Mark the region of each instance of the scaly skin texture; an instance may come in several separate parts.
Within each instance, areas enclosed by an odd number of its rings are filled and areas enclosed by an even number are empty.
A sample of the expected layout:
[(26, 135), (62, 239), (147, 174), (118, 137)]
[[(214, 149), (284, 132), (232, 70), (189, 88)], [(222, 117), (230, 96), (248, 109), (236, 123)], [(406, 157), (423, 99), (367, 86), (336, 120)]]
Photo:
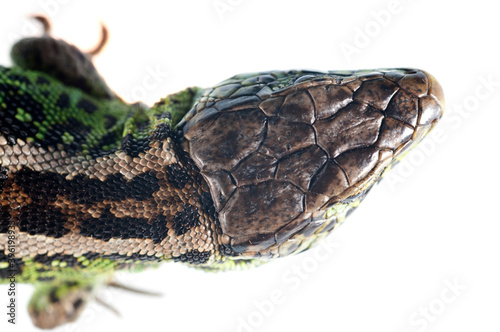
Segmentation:
[(301, 71), (255, 73), (235, 76), (210, 89), (190, 88), (168, 96), (151, 107), (123, 102), (105, 83), (93, 66), (90, 56), (63, 41), (46, 36), (21, 40), (12, 49), (14, 68), (0, 67), (0, 282), (34, 283), (37, 288), (28, 308), (35, 325), (44, 328), (51, 328), (76, 319), (87, 302), (93, 299), (100, 286), (111, 285), (113, 273), (118, 270), (139, 270), (163, 261), (179, 261), (208, 270), (223, 270), (258, 264), (274, 258), (305, 251), (344, 221), (347, 213), (357, 206), (386, 170), (433, 128), (443, 113), (443, 95), (439, 84), (428, 73), (410, 69), (389, 69), (325, 73)]

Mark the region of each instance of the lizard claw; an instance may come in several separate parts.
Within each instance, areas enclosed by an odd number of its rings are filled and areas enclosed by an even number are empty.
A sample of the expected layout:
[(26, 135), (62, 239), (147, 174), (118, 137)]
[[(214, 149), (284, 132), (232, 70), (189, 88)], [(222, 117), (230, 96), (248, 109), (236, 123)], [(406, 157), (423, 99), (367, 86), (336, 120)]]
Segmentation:
[(116, 316), (121, 317), (121, 315), (119, 311), (114, 307), (110, 304), (102, 300), (101, 298), (97, 297), (95, 299), (96, 302), (105, 308), (106, 308), (115, 314)]
[(101, 22), (101, 37), (98, 43), (93, 49), (86, 52), (89, 55), (93, 57), (101, 52), (107, 43), (109, 38), (109, 34), (108, 30), (105, 25)]
[(110, 282), (108, 285), (108, 286), (120, 289), (134, 293), (151, 296), (161, 296), (162, 294), (158, 292), (154, 292), (138, 289), (123, 285), (116, 282)]
[[(109, 39), (109, 32), (106, 26), (101, 22), (101, 36), (99, 41), (96, 46), (92, 49), (86, 52), (88, 55), (92, 57), (99, 54), (103, 50), (107, 43)], [(41, 23), (44, 31), (44, 35), (48, 36), (51, 34), (52, 26), (51, 22), (47, 16), (40, 14), (35, 14), (30, 17)]]
[(50, 21), (46, 16), (39, 14), (34, 14), (36, 15), (32, 15), (31, 17), (41, 23), (43, 27), (44, 31), (44, 35), (50, 35), (51, 29), (52, 29), (52, 25)]

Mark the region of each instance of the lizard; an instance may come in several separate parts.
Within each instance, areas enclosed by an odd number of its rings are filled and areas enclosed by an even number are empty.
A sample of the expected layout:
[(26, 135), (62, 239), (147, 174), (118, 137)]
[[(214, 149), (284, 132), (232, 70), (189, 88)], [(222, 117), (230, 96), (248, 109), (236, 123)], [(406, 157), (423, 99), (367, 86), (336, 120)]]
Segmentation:
[(102, 286), (120, 286), (113, 282), (114, 272), (123, 270), (138, 271), (170, 260), (210, 271), (221, 271), (253, 266), (281, 257), (302, 252), (312, 247), (338, 227), (388, 171), (437, 124), (444, 111), (444, 96), (441, 86), (433, 76), (423, 70), (404, 68), (322, 72), (303, 70), (271, 71), (236, 75), (210, 88), (191, 87), (166, 96), (150, 107), (140, 102), (128, 104), (109, 88), (94, 66), (92, 59), (105, 45), (108, 34), (104, 27), (102, 40), (95, 50), (85, 53), (73, 45), (50, 36), (50, 23), (44, 17), (35, 17), (45, 26), (43, 36), (20, 39), (11, 49), (14, 66), (0, 68), (0, 283), (32, 283), (36, 287), (28, 308), (33, 323), (40, 328), (51, 328), (76, 320), (88, 302), (94, 300)]

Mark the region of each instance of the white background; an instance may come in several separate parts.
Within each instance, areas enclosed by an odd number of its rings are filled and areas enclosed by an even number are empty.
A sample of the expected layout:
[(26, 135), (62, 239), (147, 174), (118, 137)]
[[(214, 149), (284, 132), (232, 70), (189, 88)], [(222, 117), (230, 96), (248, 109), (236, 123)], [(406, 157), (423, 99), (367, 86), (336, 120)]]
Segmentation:
[[(298, 256), (280, 259), (260, 268), (242, 272), (209, 274), (172, 263), (155, 270), (118, 277), (126, 284), (164, 293), (162, 298), (139, 296), (118, 291), (106, 292), (102, 296), (122, 313), (121, 319), (95, 305), (91, 306), (77, 323), (62, 327), (57, 331), (143, 331), (154, 329), (168, 331), (372, 331), (395, 332), (420, 331), (500, 331), (500, 291), (500, 218), (498, 214), (498, 143), (500, 116), (500, 18), (491, 1), (342, 1), (248, 1), (240, 0), (172, 1), (100, 1), (41, 0), (37, 1), (2, 1), (0, 5), (0, 64), (10, 65), (9, 50), (16, 38), (42, 33), (40, 27), (26, 18), (31, 13), (46, 13), (54, 24), (53, 34), (89, 50), (99, 38), (99, 21), (105, 22), (110, 32), (110, 43), (94, 62), (113, 89), (131, 101), (138, 97), (150, 104), (161, 97), (191, 85), (209, 86), (237, 73), (266, 70), (299, 68), (325, 70), (407, 66), (426, 69), (441, 82), (446, 95), (447, 113), (435, 131), (416, 149), (375, 189), (344, 225), (334, 232), (325, 245)], [(28, 285), (18, 285), (18, 323), (14, 328), (6, 323), (7, 289), (0, 286), (0, 331), (34, 331), (26, 309), (33, 288)], [(161, 71), (157, 86), (146, 91), (141, 86), (151, 70)], [(343, 52), (342, 47), (357, 50), (353, 55)]]

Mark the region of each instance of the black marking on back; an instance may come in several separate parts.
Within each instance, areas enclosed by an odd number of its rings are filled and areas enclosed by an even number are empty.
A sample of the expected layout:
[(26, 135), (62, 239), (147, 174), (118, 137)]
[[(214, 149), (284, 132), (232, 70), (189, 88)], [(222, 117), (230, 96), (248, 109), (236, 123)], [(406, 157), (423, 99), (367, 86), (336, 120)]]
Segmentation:
[(168, 138), (169, 137), (171, 137), (172, 131), (171, 126), (167, 123), (160, 123), (155, 130), (152, 135), (152, 138), (157, 141), (162, 141)]
[(199, 218), (200, 216), (198, 210), (194, 207), (190, 205), (186, 205), (183, 210), (175, 215), (174, 220), (174, 229), (177, 236), (181, 235), (185, 233), (190, 229), (197, 226), (201, 225)]
[[(183, 168), (190, 177), (195, 184), (199, 187), (204, 188), (202, 187), (209, 188), (205, 181), (202, 177), (198, 168), (194, 162), (190, 157), (188, 153), (181, 148), (179, 142), (182, 142), (182, 131), (177, 131), (172, 139), (174, 143), (173, 146), (175, 153), (179, 160), (179, 165), (183, 165)], [(207, 191), (204, 191), (204, 193), (198, 197), (202, 205), (201, 209), (208, 214), (217, 225), (219, 225), (218, 214), (215, 208), (211, 194)], [(180, 231), (186, 231), (185, 227), (177, 226)], [(176, 223), (174, 223), (174, 228), (176, 227)], [(177, 134), (181, 136), (176, 136)]]
[[(129, 181), (126, 181), (121, 173), (110, 175), (104, 182), (98, 181), (98, 183), (93, 182), (93, 185), (97, 185), (101, 187), (102, 195), (103, 198), (93, 201), (97, 202), (103, 199), (118, 200), (122, 200), (128, 198), (133, 198), (137, 200), (146, 200), (151, 198), (154, 192), (158, 191), (160, 187), (159, 182), (154, 172), (149, 171), (138, 175)], [(94, 181), (92, 180), (88, 180), (86, 181), (82, 181), (82, 186), (88, 181)]]
[[(116, 146), (119, 141), (120, 137), (120, 133), (116, 131), (110, 131), (100, 138), (96, 146), (91, 147), (88, 152), (91, 157), (95, 158), (108, 155), (116, 151), (117, 150)], [(108, 147), (104, 150), (103, 147)]]
[(2, 166), (0, 166), (0, 188), (3, 188), (8, 178), (8, 169)]
[(86, 112), (90, 114), (94, 113), (98, 108), (93, 102), (85, 98), (81, 98), (76, 105), (76, 107), (83, 109)]
[[(171, 121), (172, 117), (171, 113), (167, 112), (163, 112), (165, 113), (155, 114), (155, 118), (158, 119), (170, 119)], [(155, 105), (156, 107), (156, 104)]]
[(49, 84), (50, 82), (49, 80), (42, 76), (38, 76), (37, 81), (36, 79), (36, 84), (38, 85)]
[(202, 210), (208, 214), (214, 217), (214, 220), (217, 219), (218, 215), (210, 193), (208, 192), (204, 192), (201, 196), (201, 198)]
[(62, 175), (50, 172), (38, 172), (27, 168), (23, 168), (15, 174), (14, 179), (15, 182), (33, 201), (37, 201), (41, 203), (52, 202), (57, 200), (57, 195), (62, 192), (64, 188), (71, 187), (64, 183), (68, 182)]
[(118, 218), (108, 209), (105, 209), (101, 216), (98, 218), (93, 218), (82, 221), (80, 228), (80, 234), (86, 236), (107, 241), (112, 238), (131, 239), (129, 238), (149, 239), (147, 238), (153, 239), (156, 244), (162, 241), (167, 235), (168, 230), (166, 226), (166, 219), (160, 217), (151, 222), (147, 219), (135, 218), (128, 217)]
[[(41, 123), (45, 123), (46, 117), (42, 104), (34, 99), (29, 93), (19, 93), (22, 91), (15, 85), (0, 84), (0, 94), (3, 104), (7, 106), (0, 110), (0, 132), (4, 134), (9, 145), (16, 145), (18, 138), (25, 141), (27, 137), (35, 138), (39, 130), (34, 124), (36, 122)], [(80, 121), (70, 118), (65, 123), (59, 124), (55, 124), (48, 128), (44, 135), (43, 139), (36, 141), (38, 145), (46, 148), (49, 146), (55, 147), (59, 144), (63, 144), (66, 151), (71, 154), (80, 151), (81, 144), (85, 142), (90, 131), (90, 127), (82, 125)], [(66, 93), (61, 93), (55, 105), (62, 109), (67, 108), (70, 102), (69, 97)], [(22, 121), (15, 116), (19, 113), (19, 108), (32, 118), (28, 121)], [(68, 144), (64, 144), (62, 135), (66, 132), (70, 133), (73, 137), (73, 142)], [(8, 78), (13, 79), (20, 75), (10, 74)], [(30, 82), (25, 80), (26, 84), (31, 84)]]
[(9, 73), (9, 77), (12, 81), (17, 82), (20, 84), (27, 84), (27, 85), (31, 84), (31, 81), (26, 77), (16, 74), (11, 73), (10, 75)]
[(165, 167), (165, 172), (167, 176), (167, 179), (170, 184), (176, 188), (180, 189), (184, 188), (185, 185), (191, 178), (184, 167), (177, 163), (173, 163)]
[(42, 255), (36, 255), (33, 259), (34, 262), (40, 263), (49, 267), (51, 266), (52, 261), (56, 260), (61, 262), (65, 262), (67, 265), (67, 267), (82, 266), (81, 262), (78, 261), (77, 257), (73, 256), (74, 255), (61, 254), (57, 254), (50, 256), (46, 254)]
[(56, 106), (60, 107), (62, 110), (67, 109), (70, 105), (70, 99), (67, 93), (62, 92), (64, 93), (61, 93), (57, 101), (56, 102)]
[[(81, 151), (81, 144), (86, 142), (88, 134), (91, 130), (91, 128), (82, 124), (77, 119), (70, 118), (63, 124), (56, 124), (50, 127), (44, 135), (44, 139), (40, 141), (40, 144), (45, 147), (50, 146), (55, 147), (59, 144), (62, 144), (64, 146), (64, 150), (70, 154), (74, 154)], [(64, 143), (63, 138), (63, 134), (66, 132), (73, 136), (73, 141), (70, 143)]]
[(40, 92), (42, 96), (43, 96), (47, 99), (49, 98), (50, 94), (51, 93), (47, 90), (42, 91)]
[(106, 114), (102, 117), (104, 117), (104, 128), (107, 130), (111, 129), (112, 127), (116, 125), (118, 119), (113, 116), (109, 115), (110, 114)]
[(155, 230), (156, 231), (152, 232), (150, 237), (154, 242), (155, 243), (160, 243), (163, 239), (167, 237), (168, 233), (167, 222), (166, 218), (164, 215), (161, 215), (157, 216), (153, 223), (151, 230)]
[(22, 267), (24, 266), (24, 262), (19, 258), (10, 258), (5, 254), (3, 250), (0, 250), (0, 262), (8, 262), (10, 263), (9, 267), (0, 269), (0, 279), (5, 279), (12, 275), (20, 275), (22, 271)]
[[(0, 95), (2, 98), (2, 103), (6, 105), (6, 108), (0, 108), (0, 132), (5, 135), (6, 138), (9, 145), (13, 145), (17, 144), (16, 139), (19, 138), (24, 140), (28, 137), (34, 137), (38, 133), (38, 129), (33, 124), (34, 121), (43, 122), (45, 118), (42, 104), (36, 101), (28, 93), (19, 94), (19, 88), (12, 85), (0, 84)], [(31, 116), (32, 120), (31, 122), (24, 122), (17, 119), (16, 116), (18, 109), (22, 109)]]
[(110, 200), (117, 201), (129, 198), (133, 198), (137, 200), (145, 200), (151, 198), (154, 192), (160, 189), (158, 180), (153, 172), (148, 172), (138, 175), (131, 180), (127, 181), (120, 173), (109, 175), (104, 182), (97, 179), (90, 179), (84, 175), (77, 175), (71, 180), (66, 180), (64, 176), (53, 172), (37, 172), (28, 168), (24, 168), (15, 174), (14, 180), (20, 187), (25, 192), (35, 201), (46, 202), (56, 201), (58, 195), (62, 195), (79, 204), (94, 203), (106, 200)]
[(130, 134), (128, 134), (123, 137), (121, 145), (121, 150), (122, 150), (128, 155), (132, 157), (137, 157), (141, 153), (145, 153), (145, 151), (149, 149), (150, 138), (148, 137), (147, 137), (143, 139), (136, 139)]
[(10, 207), (8, 206), (1, 206), (0, 209), (0, 233), (7, 233), (9, 230), (9, 225), (11, 224), (11, 220)]
[(51, 237), (58, 238), (70, 232), (70, 230), (64, 227), (67, 220), (63, 213), (53, 208), (42, 205), (35, 205), (27, 205), (21, 208), (20, 211), (18, 224), (20, 231), (25, 232), (31, 235), (45, 235)]
[(88, 153), (91, 157), (96, 158), (102, 156), (108, 155), (116, 151), (119, 144), (122, 136), (122, 132), (121, 128), (117, 129), (116, 126), (117, 119), (110, 115), (104, 115), (104, 127), (107, 133), (101, 137), (96, 145), (90, 147)]
[(197, 250), (191, 250), (186, 253), (181, 255), (177, 257), (172, 257), (175, 262), (180, 262), (192, 264), (196, 265), (205, 263), (209, 260), (210, 256), (210, 252), (201, 252)]

